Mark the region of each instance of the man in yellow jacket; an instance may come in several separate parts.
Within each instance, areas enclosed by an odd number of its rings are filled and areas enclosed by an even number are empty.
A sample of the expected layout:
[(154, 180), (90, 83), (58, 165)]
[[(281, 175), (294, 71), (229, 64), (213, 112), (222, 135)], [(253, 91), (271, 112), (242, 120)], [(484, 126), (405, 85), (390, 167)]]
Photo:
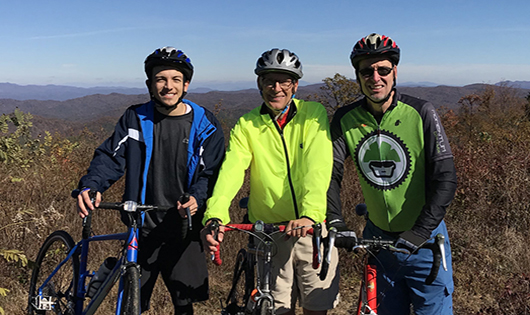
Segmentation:
[(325, 108), (319, 103), (294, 99), (302, 73), (302, 66), (297, 56), (288, 50), (273, 49), (263, 53), (256, 63), (257, 84), (263, 99), (263, 104), (240, 118), (231, 132), (229, 145), (212, 196), (208, 201), (204, 220), (203, 241), (206, 251), (214, 252), (223, 239), (223, 234), (219, 233), (217, 242), (207, 228), (214, 219), (225, 225), (230, 222), (229, 209), (231, 202), (243, 183), (246, 169), (250, 166), (250, 192), (248, 206), (248, 214), (250, 222), (261, 220), (266, 223), (286, 223), (289, 239), (282, 238), (275, 241), (279, 248), (278, 253), (273, 259), (272, 275), (275, 280), (272, 292), (275, 302), (276, 314), (295, 314), (295, 305), (298, 298), (305, 314), (325, 314), (338, 303), (338, 278), (336, 249), (332, 265), (325, 281), (318, 279), (317, 271), (311, 268), (312, 243), (310, 237), (305, 237), (312, 224), (324, 222), (326, 212), (326, 195), (330, 180), (333, 162), (332, 145), (330, 139), (328, 118)]

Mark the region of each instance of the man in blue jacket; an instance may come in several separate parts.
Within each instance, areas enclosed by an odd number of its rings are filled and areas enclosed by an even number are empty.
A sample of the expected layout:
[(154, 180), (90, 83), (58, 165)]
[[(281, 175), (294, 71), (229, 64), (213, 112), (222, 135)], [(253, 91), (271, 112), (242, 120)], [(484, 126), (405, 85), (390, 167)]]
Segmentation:
[[(193, 75), (193, 67), (189, 59), (183, 52), (172, 47), (162, 47), (145, 59), (146, 83), (152, 99), (147, 103), (129, 107), (117, 123), (114, 133), (96, 150), (87, 173), (79, 182), (78, 211), (81, 217), (88, 215), (87, 208), (94, 209), (100, 202), (102, 193), (126, 173), (124, 199), (141, 203), (173, 207), (166, 212), (146, 212), (139, 245), (138, 261), (141, 266), (141, 298), (142, 312), (149, 309), (149, 300), (157, 278), (160, 273), (171, 295), (176, 314), (193, 314), (192, 303), (208, 299), (207, 267), (199, 237), (200, 225), (208, 198), (215, 182), (220, 164), (224, 156), (224, 137), (220, 124), (211, 112), (184, 98)], [(187, 220), (185, 208), (189, 208), (195, 228), (182, 239), (182, 220)], [(90, 202), (89, 191), (97, 191), (95, 205)], [(178, 200), (185, 193), (190, 193), (189, 201), (182, 203)]]

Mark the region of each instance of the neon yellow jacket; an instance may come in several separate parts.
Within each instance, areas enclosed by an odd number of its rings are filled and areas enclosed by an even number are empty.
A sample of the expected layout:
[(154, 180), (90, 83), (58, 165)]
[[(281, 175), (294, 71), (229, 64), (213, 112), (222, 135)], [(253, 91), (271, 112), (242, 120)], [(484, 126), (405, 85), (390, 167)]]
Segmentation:
[(267, 223), (276, 223), (288, 221), (303, 217), (308, 217), (319, 223), (325, 219), (326, 209), (326, 195), (331, 176), (333, 161), (332, 144), (330, 138), (328, 117), (323, 106), (319, 103), (294, 99), (289, 111), (295, 110), (294, 115), (281, 132), (268, 113), (261, 106), (242, 116), (232, 130), (228, 147), (212, 196), (208, 201), (203, 223), (212, 218), (220, 219), (224, 225), (230, 222), (229, 209), (231, 202), (243, 184), (246, 169), (250, 166), (249, 218), (252, 223), (259, 219)]

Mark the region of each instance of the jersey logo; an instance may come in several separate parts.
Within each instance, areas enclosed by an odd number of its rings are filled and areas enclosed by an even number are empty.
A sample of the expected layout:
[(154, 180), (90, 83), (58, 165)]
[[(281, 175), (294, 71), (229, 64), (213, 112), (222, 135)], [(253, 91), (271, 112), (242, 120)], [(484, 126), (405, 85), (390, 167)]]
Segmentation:
[(391, 190), (401, 185), (410, 173), (410, 153), (408, 149), (401, 139), (396, 135), (390, 132), (383, 130), (371, 132), (361, 139), (357, 146), (355, 154), (357, 166), (364, 179), (373, 187), (380, 190)]

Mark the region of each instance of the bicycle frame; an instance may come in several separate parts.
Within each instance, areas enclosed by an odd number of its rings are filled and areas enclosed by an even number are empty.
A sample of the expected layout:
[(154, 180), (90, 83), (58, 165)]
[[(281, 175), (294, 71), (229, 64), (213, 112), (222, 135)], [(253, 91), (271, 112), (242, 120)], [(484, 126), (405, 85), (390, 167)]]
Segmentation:
[[(64, 265), (68, 261), (75, 255), (79, 255), (80, 260), (79, 271), (79, 277), (73, 281), (77, 281), (77, 292), (74, 292), (75, 298), (75, 314), (89, 315), (94, 314), (97, 309), (119, 277), (120, 280), (116, 310), (116, 314), (120, 314), (123, 291), (123, 282), (121, 278), (124, 268), (130, 264), (136, 264), (138, 251), (138, 228), (134, 219), (133, 224), (129, 226), (127, 232), (121, 233), (102, 235), (88, 236), (87, 229), (90, 230), (90, 219), (84, 221), (84, 225), (83, 238), (72, 248), (65, 259), (58, 265), (37, 290), (37, 294), (35, 304), (40, 308), (44, 308), (51, 311), (54, 307), (52, 302), (43, 297), (43, 289), (53, 277)], [(85, 285), (86, 279), (90, 277), (92, 272), (87, 269), (87, 265), (89, 252), (89, 246), (90, 242), (106, 241), (111, 240), (126, 241), (124, 252), (113, 269), (106, 278), (92, 298), (88, 305), (83, 310), (87, 286)]]
[[(82, 240), (78, 243), (81, 247), (80, 264), (80, 271), (79, 275), (76, 307), (76, 314), (89, 315), (94, 313), (115, 283), (122, 273), (128, 264), (137, 262), (138, 238), (138, 227), (129, 227), (128, 232), (115, 234), (93, 236)], [(90, 273), (87, 269), (87, 261), (90, 243), (98, 241), (108, 241), (110, 240), (126, 240), (127, 243), (124, 254), (102, 284), (85, 309), (83, 311), (83, 302), (86, 290), (85, 282)], [(123, 291), (123, 282), (119, 281), (118, 296), (116, 308), (116, 314), (120, 314)]]
[(363, 257), (363, 278), (361, 282), (361, 286), (360, 290), (359, 295), (358, 305), (356, 315), (377, 315), (377, 284), (376, 280), (377, 276), (377, 271), (376, 266), (368, 263), (368, 257)]

